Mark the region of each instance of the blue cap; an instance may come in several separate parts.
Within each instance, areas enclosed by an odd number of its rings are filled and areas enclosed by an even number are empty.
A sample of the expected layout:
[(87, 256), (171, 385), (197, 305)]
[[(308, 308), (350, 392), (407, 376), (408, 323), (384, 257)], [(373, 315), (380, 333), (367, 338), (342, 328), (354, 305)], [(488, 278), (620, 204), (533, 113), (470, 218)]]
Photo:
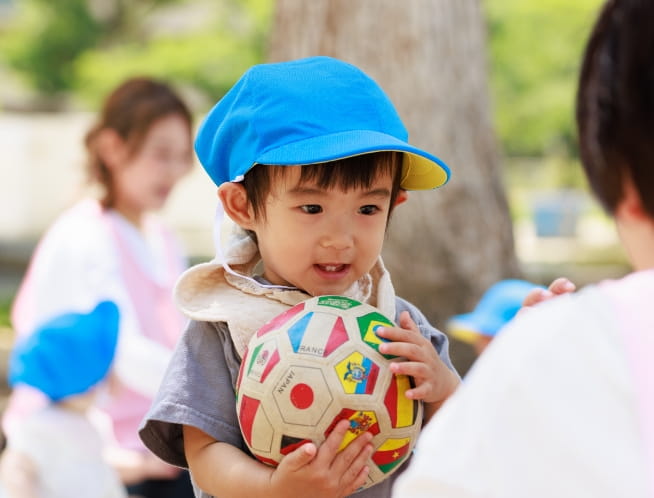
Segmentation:
[(25, 384), (40, 390), (52, 400), (57, 401), (72, 395), (84, 393), (106, 377), (113, 360), (118, 338), (119, 312), (117, 307), (112, 301), (102, 301), (90, 313), (66, 313), (49, 320), (18, 342), (11, 352), (9, 363), (8, 379), (10, 386)]
[(495, 283), (486, 291), (472, 312), (453, 316), (448, 324), (448, 331), (453, 337), (470, 343), (476, 334), (495, 336), (499, 330), (515, 316), (522, 306), (522, 302), (529, 292), (535, 288), (543, 288), (538, 285), (527, 281), (515, 279), (508, 279)]
[(442, 160), (409, 144), (407, 131), (390, 100), (376, 82), (355, 66), (330, 57), (319, 56), (279, 63), (263, 64), (252, 66), (213, 108), (200, 126), (195, 143), (195, 150), (202, 165), (216, 185), (238, 181), (256, 164), (283, 165), (300, 165), (321, 163), (377, 151), (399, 151), (404, 153), (401, 187), (408, 190), (433, 189), (446, 183), (450, 175), (449, 168)]

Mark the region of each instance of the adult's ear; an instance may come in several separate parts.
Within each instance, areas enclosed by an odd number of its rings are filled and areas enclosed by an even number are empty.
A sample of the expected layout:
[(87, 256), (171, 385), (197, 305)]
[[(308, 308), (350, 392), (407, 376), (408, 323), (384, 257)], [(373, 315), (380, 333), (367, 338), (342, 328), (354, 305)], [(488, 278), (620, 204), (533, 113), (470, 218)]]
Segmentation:
[(114, 130), (109, 128), (105, 128), (99, 132), (96, 140), (97, 146), (97, 151), (104, 164), (112, 171), (120, 167), (128, 158), (129, 153), (127, 145), (124, 139)]
[(650, 217), (644, 207), (639, 193), (630, 175), (624, 175), (622, 197), (618, 203), (615, 214), (616, 218), (620, 218), (626, 220), (641, 220)]
[(226, 182), (219, 187), (217, 193), (226, 214), (238, 225), (245, 229), (253, 229), (254, 221), (254, 216), (253, 211), (248, 202), (246, 190), (242, 184), (237, 182)]

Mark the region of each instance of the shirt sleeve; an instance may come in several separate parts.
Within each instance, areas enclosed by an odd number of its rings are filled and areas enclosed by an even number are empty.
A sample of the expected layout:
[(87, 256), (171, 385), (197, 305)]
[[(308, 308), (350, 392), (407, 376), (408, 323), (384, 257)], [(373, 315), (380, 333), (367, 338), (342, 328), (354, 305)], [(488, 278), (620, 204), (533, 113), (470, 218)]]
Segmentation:
[(95, 218), (72, 211), (61, 216), (48, 231), (40, 242), (30, 264), (29, 285), (24, 291), (30, 294), (29, 305), (18, 319), (14, 319), (14, 325), (19, 335), (28, 334), (40, 323), (59, 314), (74, 311), (87, 311), (106, 298), (116, 303), (120, 311), (120, 331), (114, 370), (121, 381), (132, 389), (148, 397), (154, 397), (171, 355), (170, 350), (142, 334), (138, 320), (121, 275), (119, 259), (115, 249), (115, 242), (106, 227)]
[(248, 452), (242, 438), (236, 412), (235, 386), (240, 360), (232, 344), (226, 324), (192, 321), (175, 349), (160, 389), (149, 412), (146, 416), (139, 431), (140, 436), (145, 445), (164, 461), (182, 467), (188, 467), (184, 454), (182, 431), (184, 425), (194, 426), (219, 441), (228, 443)]

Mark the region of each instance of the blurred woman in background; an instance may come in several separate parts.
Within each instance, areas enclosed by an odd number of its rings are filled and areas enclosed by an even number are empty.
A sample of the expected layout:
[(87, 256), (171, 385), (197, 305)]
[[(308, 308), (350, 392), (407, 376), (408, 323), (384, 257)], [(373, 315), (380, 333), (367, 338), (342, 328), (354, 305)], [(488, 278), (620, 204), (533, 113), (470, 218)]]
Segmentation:
[[(118, 86), (106, 99), (97, 121), (86, 136), (90, 182), (102, 188), (99, 195), (83, 199), (59, 216), (47, 231), (37, 246), (12, 308), (12, 325), (18, 337), (24, 336), (52, 317), (63, 313), (83, 310), (104, 299), (118, 303), (121, 319), (117, 351), (110, 378), (110, 385), (98, 406), (111, 422), (113, 444), (107, 453), (132, 495), (157, 498), (193, 496), (188, 475), (160, 461), (145, 449), (137, 436), (137, 427), (148, 408), (166, 367), (173, 347), (183, 328), (183, 322), (172, 302), (172, 288), (178, 276), (187, 265), (185, 254), (173, 233), (154, 213), (162, 208), (178, 181), (191, 170), (192, 162), (192, 116), (184, 102), (166, 83), (147, 78), (133, 78)], [(3, 428), (8, 439), (25, 414), (44, 404), (47, 399), (37, 390), (19, 385), (13, 392), (3, 418)]]

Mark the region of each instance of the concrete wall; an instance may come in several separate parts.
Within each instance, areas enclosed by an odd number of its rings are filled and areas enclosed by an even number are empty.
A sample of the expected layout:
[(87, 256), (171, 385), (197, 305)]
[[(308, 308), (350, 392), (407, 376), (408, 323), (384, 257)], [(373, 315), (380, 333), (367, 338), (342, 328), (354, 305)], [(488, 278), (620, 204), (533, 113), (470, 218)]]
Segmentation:
[[(84, 160), (83, 137), (93, 118), (93, 114), (83, 113), (49, 114), (5, 114), (0, 114), (0, 197), (1, 201), (0, 218), (0, 250), (6, 251), (12, 247), (28, 247), (36, 241), (40, 235), (61, 210), (72, 203), (83, 191), (83, 166)], [(192, 173), (184, 179), (173, 193), (162, 215), (175, 227), (186, 244), (192, 257), (203, 258), (213, 255), (211, 229), (215, 204), (215, 188), (197, 163)]]

